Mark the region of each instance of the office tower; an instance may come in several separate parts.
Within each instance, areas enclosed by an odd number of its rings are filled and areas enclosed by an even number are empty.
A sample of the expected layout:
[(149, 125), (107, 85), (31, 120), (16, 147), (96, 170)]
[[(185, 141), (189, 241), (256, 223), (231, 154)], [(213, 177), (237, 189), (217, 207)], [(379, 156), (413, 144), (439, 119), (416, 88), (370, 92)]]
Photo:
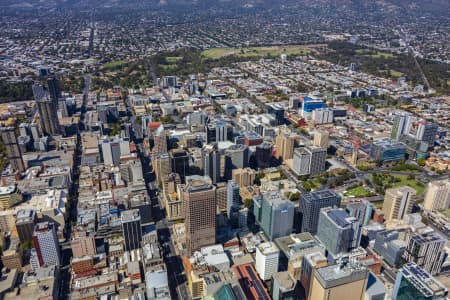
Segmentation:
[(310, 155), (310, 159), (309, 174), (313, 176), (321, 174), (325, 171), (326, 160), (327, 150), (324, 148), (313, 146), (309, 146), (311, 147), (305, 147), (305, 149)]
[(339, 207), (341, 200), (340, 196), (335, 192), (329, 189), (324, 190), (316, 191), (313, 192), (301, 194), (300, 199), (300, 211), (302, 215), (302, 225), (301, 232), (309, 232), (313, 234), (317, 233), (318, 221), (321, 208), (330, 207)]
[(34, 229), (36, 222), (37, 217), (36, 215), (36, 211), (29, 209), (22, 209), (17, 212), (16, 217), (16, 227), (19, 238), (22, 244), (23, 243), (27, 242), (32, 241), (32, 240)]
[(312, 281), (309, 300), (363, 300), (365, 296), (365, 292), (368, 279), (369, 271), (365, 268), (341, 262), (340, 264), (323, 267), (316, 270), (315, 275)]
[(165, 178), (171, 173), (171, 161), (168, 153), (162, 153), (153, 158), (153, 166), (157, 179), (159, 183), (162, 183)]
[(399, 232), (394, 230), (390, 231), (383, 230), (383, 231), (377, 233), (375, 239), (374, 247), (373, 247), (375, 251), (378, 255), (383, 257), (384, 261), (391, 267), (397, 266), (401, 261), (401, 259), (406, 248), (406, 243), (402, 240), (399, 239)]
[(326, 107), (326, 103), (325, 103), (324, 99), (319, 98), (305, 97), (304, 97), (302, 105), (302, 116), (306, 118), (310, 118), (312, 114), (313, 111), (317, 109), (321, 109)]
[(276, 156), (277, 158), (285, 161), (285, 160), (292, 159), (293, 157), (294, 148), (296, 136), (286, 130), (281, 129), (279, 133), (276, 137)]
[(149, 126), (152, 122), (152, 117), (150, 114), (146, 113), (144, 113), (141, 118), (142, 122), (141, 126), (142, 136), (140, 137), (147, 137), (148, 135), (148, 128)]
[(203, 111), (195, 111), (193, 112), (187, 116), (187, 124), (191, 126), (195, 125), (199, 126), (203, 126), (206, 124), (207, 120), (207, 114)]
[(250, 168), (245, 168), (243, 169), (238, 169), (232, 170), (232, 180), (236, 182), (240, 188), (249, 186), (253, 185), (254, 182), (256, 177), (256, 171)]
[(390, 140), (381, 140), (372, 144), (370, 151), (370, 157), (374, 160), (378, 160), (383, 163), (386, 162), (405, 160), (406, 150), (406, 145), (401, 142), (394, 142)]
[[(322, 268), (328, 266), (328, 262), (325, 256), (320, 252), (313, 252), (307, 254), (302, 257), (301, 262), (300, 281), (304, 289), (304, 294), (306, 297), (306, 299), (310, 299), (310, 294), (312, 281), (315, 277), (315, 273), (317, 269)], [(299, 277), (294, 277), (297, 279)]]
[(44, 86), (40, 84), (33, 84), (32, 86), (33, 96), (36, 102), (37, 101), (38, 101), (45, 98), (47, 95), (45, 91)]
[(257, 166), (260, 168), (266, 168), (270, 167), (272, 158), (273, 145), (268, 142), (264, 142), (256, 146), (256, 153), (255, 151)]
[(137, 160), (131, 160), (125, 165), (128, 167), (129, 181), (130, 182), (135, 183), (139, 183), (143, 181), (144, 180), (143, 173), (142, 165), (140, 160), (136, 159)]
[(208, 144), (213, 142), (228, 141), (232, 141), (233, 139), (233, 126), (227, 122), (220, 120), (213, 120), (208, 123), (205, 126), (207, 137), (207, 142)]
[(185, 223), (186, 245), (187, 255), (191, 256), (194, 252), (202, 247), (214, 244), (216, 240), (216, 200), (215, 187), (213, 186), (209, 177), (195, 176), (186, 177), (186, 183), (182, 188), (184, 212), (185, 216)]
[[(123, 138), (119, 138), (119, 142), (120, 156), (126, 156), (130, 154), (131, 153), (130, 148), (130, 139), (126, 137), (121, 137)], [(120, 160), (120, 157), (119, 158)]]
[(391, 135), (391, 139), (399, 141), (400, 136), (409, 134), (410, 128), (411, 130), (412, 121), (412, 117), (410, 113), (400, 113), (395, 116), (394, 121), (392, 128)]
[(5, 146), (9, 162), (11, 166), (15, 171), (24, 172), (25, 170), (25, 166), (22, 158), (22, 154), (16, 138), (15, 131), (13, 127), (0, 127), (0, 132), (2, 141)]
[(140, 248), (140, 243), (142, 239), (141, 218), (139, 209), (133, 209), (127, 210), (122, 212), (121, 214), (122, 230), (124, 238), (125, 248), (126, 251), (129, 251)]
[(357, 66), (356, 63), (351, 63), (350, 66), (350, 71), (354, 72), (357, 70)]
[(272, 242), (266, 242), (259, 244), (256, 248), (256, 253), (255, 262), (256, 270), (263, 281), (270, 280), (274, 274), (278, 271), (278, 267), (279, 257), (280, 252), (277, 246)]
[(34, 232), (32, 237), (33, 243), (36, 253), (37, 261), (40, 267), (45, 266), (49, 266), (54, 265), (59, 266), (61, 261), (61, 257), (59, 245), (57, 236), (56, 231), (56, 226), (52, 223), (46, 222), (42, 222), (35, 225)]
[(21, 123), (19, 126), (19, 136), (29, 136), (30, 129), (29, 127), (29, 123)]
[(103, 161), (106, 166), (119, 166), (120, 163), (121, 149), (120, 145), (121, 143), (120, 139), (116, 138), (107, 138), (99, 141), (102, 155)]
[(30, 129), (33, 140), (34, 141), (38, 141), (40, 139), (41, 135), (41, 133), (40, 133), (38, 125), (35, 123), (31, 123), (30, 125)]
[(217, 149), (217, 144), (209, 145), (205, 146), (202, 150), (202, 162), (203, 174), (211, 178), (213, 183), (220, 182), (222, 180), (221, 175), (221, 153)]
[(177, 86), (177, 77), (175, 76), (164, 76), (162, 81), (163, 85), (163, 88), (168, 88), (172, 87), (173, 88)]
[(60, 86), (59, 81), (56, 77), (52, 77), (47, 80), (48, 90), (53, 106), (58, 107), (58, 102), (60, 98), (62, 98), (61, 90)]
[(238, 145), (233, 145), (229, 147), (229, 148), (225, 150), (225, 179), (232, 179), (232, 170), (235, 169), (248, 167), (249, 159), (249, 149), (247, 145), (236, 144)]
[(310, 153), (303, 147), (295, 149), (293, 157), (292, 170), (295, 174), (300, 176), (305, 175), (309, 175), (309, 170), (311, 158)]
[(225, 182), (215, 183), (216, 189), (216, 200), (217, 208), (219, 212), (227, 212), (227, 183)]
[(275, 119), (276, 121), (276, 125), (281, 125), (285, 123), (285, 117), (284, 119), (285, 110), (283, 106), (277, 103), (272, 103), (267, 105), (267, 109), (268, 113), (272, 115)]
[(334, 256), (336, 256), (341, 253), (347, 253), (351, 250), (356, 248), (360, 245), (361, 235), (361, 224), (358, 219), (351, 217), (341, 208), (332, 208), (328, 207), (321, 210), (318, 223), (317, 237), (330, 253)]
[(319, 147), (327, 149), (329, 144), (329, 133), (325, 131), (316, 131), (314, 134), (314, 136), (313, 145)]
[(179, 174), (181, 178), (182, 182), (184, 182), (186, 176), (190, 175), (189, 170), (189, 155), (185, 150), (177, 148), (178, 149), (173, 149), (169, 151), (169, 155), (171, 162), (172, 172)]
[(292, 279), (287, 271), (283, 272), (278, 272), (273, 275), (272, 292), (272, 299), (276, 300), (295, 299), (296, 297), (295, 289), (296, 285), (296, 280)]
[(57, 107), (53, 106), (53, 104), (51, 100), (45, 97), (36, 101), (37, 106), (40, 118), (40, 123), (42, 131), (45, 135), (55, 135), (59, 134), (59, 122), (57, 112)]
[(426, 191), (423, 205), (424, 209), (432, 211), (438, 211), (448, 209), (450, 205), (450, 182), (447, 178), (447, 180), (435, 181), (429, 182)]
[(436, 140), (436, 137), (439, 126), (435, 123), (426, 122), (426, 123), (419, 124), (417, 131), (416, 138), (417, 140), (425, 142), (430, 146), (433, 146)]
[(152, 151), (152, 155), (157, 155), (163, 153), (167, 153), (168, 151), (168, 138), (163, 125), (162, 125), (158, 127), (153, 136), (154, 145)]
[(293, 225), (295, 210), (295, 208), (291, 201), (287, 200), (279, 191), (263, 193), (261, 196), (254, 200), (254, 215), (257, 223), (262, 229), (270, 241), (276, 238), (290, 234), (293, 229)]
[(320, 108), (322, 109), (317, 109), (312, 112), (312, 119), (315, 125), (316, 124), (326, 124), (333, 123), (334, 119), (334, 110), (330, 108)]
[(406, 215), (411, 213), (416, 199), (416, 192), (413, 188), (406, 186), (401, 187), (393, 188), (385, 190), (385, 194), (382, 211), (383, 211), (385, 220), (387, 221), (398, 220), (402, 220)]
[(178, 173), (170, 173), (164, 178), (163, 183), (163, 191), (164, 195), (168, 196), (169, 195), (177, 192), (177, 185), (181, 184), (181, 179)]
[(70, 243), (73, 255), (73, 257), (80, 258), (84, 256), (91, 256), (96, 254), (96, 249), (94, 237), (90, 232), (76, 232)]
[(422, 300), (446, 300), (448, 293), (448, 289), (440, 282), (420, 267), (412, 263), (407, 263), (398, 271), (392, 294), (392, 300), (409, 300), (413, 299)]
[(240, 205), (240, 201), (239, 188), (238, 184), (234, 181), (233, 180), (229, 180), (227, 184), (227, 215), (230, 220), (232, 217), (232, 213), (239, 209)]
[(407, 241), (407, 245), (402, 257), (408, 262), (413, 262), (428, 272), (433, 275), (440, 273), (444, 261), (446, 257), (446, 253), (444, 249), (447, 240), (433, 232), (420, 234), (413, 234)]

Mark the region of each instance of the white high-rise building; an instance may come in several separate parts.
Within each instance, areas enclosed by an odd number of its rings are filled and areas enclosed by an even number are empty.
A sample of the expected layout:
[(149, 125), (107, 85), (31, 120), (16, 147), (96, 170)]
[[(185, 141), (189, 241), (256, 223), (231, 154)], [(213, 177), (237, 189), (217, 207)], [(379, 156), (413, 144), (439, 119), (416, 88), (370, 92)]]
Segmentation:
[(325, 108), (321, 109), (317, 109), (312, 112), (312, 119), (314, 122), (314, 124), (324, 124), (333, 123), (333, 110), (328, 108)]
[(280, 251), (274, 242), (267, 242), (259, 244), (256, 248), (256, 270), (263, 281), (270, 280), (275, 273), (278, 272), (279, 256)]
[(309, 174), (309, 169), (311, 157), (309, 152), (308, 152), (303, 148), (297, 148), (294, 152), (292, 169), (296, 174), (300, 176)]
[(423, 205), (425, 210), (436, 211), (443, 210), (449, 208), (450, 204), (450, 180), (442, 180), (440, 181), (433, 181), (428, 184), (426, 191)]
[(32, 236), (34, 248), (36, 253), (35, 258), (37, 258), (40, 267), (45, 266), (49, 266), (54, 265), (59, 266), (61, 261), (61, 257), (58, 239), (57, 237), (55, 225), (52, 223), (47, 222), (43, 222), (35, 225), (33, 236)]

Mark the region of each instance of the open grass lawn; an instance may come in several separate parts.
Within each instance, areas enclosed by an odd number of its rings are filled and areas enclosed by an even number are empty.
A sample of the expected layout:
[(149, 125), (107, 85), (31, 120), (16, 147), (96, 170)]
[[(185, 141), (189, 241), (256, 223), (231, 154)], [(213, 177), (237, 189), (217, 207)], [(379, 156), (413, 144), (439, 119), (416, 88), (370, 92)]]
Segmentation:
[(394, 77), (400, 77), (404, 75), (404, 74), (398, 71), (392, 70), (390, 70), (390, 75)]
[(352, 188), (343, 193), (346, 197), (353, 196), (356, 198), (358, 198), (367, 197), (369, 194), (370, 196), (370, 191), (366, 190), (363, 186), (358, 186), (353, 188)]
[(176, 63), (177, 62), (183, 59), (183, 57), (179, 56), (175, 56), (173, 57), (166, 57), (166, 62), (170, 64)]
[(300, 45), (289, 45), (287, 46), (282, 46), (260, 47), (238, 48), (215, 48), (203, 51), (201, 54), (203, 58), (217, 59), (225, 56), (232, 55), (236, 55), (240, 57), (250, 57), (279, 56), (282, 54), (299, 56), (300, 55), (307, 55), (311, 53), (311, 49), (306, 46)]
[(450, 218), (450, 209), (446, 209), (448, 210), (444, 210), (440, 212), (442, 214), (448, 218)]
[(173, 65), (159, 65), (159, 67), (165, 70), (171, 70), (177, 68), (177, 65), (171, 64)]
[(390, 53), (382, 52), (377, 52), (376, 54), (372, 54), (371, 57), (376, 58), (383, 58), (385, 59), (390, 58), (394, 58), (394, 55)]
[(121, 66), (127, 63), (126, 61), (112, 61), (107, 63), (106, 63), (102, 65), (102, 68), (105, 69), (110, 69), (115, 68), (119, 66)]
[(394, 177), (400, 179), (400, 181), (392, 184), (393, 187), (406, 186), (407, 186), (411, 187), (415, 189), (417, 193), (417, 195), (423, 195), (425, 189), (425, 185), (415, 179), (411, 180), (412, 179), (407, 179), (407, 175), (397, 175), (393, 174)]

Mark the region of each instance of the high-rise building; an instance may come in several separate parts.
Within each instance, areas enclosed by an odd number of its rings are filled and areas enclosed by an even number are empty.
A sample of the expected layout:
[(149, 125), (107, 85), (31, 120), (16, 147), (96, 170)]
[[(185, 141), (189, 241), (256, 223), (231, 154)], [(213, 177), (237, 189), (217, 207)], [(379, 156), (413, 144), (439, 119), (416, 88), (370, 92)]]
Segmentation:
[(153, 135), (154, 147), (153, 145), (152, 153), (153, 157), (163, 153), (167, 153), (168, 151), (168, 138), (163, 125), (160, 125), (156, 130)]
[(270, 167), (272, 158), (272, 153), (273, 147), (272, 143), (264, 142), (256, 146), (256, 153), (255, 151), (257, 166), (260, 168), (265, 168)]
[(217, 208), (219, 212), (227, 212), (227, 192), (228, 194), (227, 183), (225, 182), (220, 182), (215, 184), (216, 188), (216, 200)]
[(231, 170), (233, 169), (244, 168), (248, 166), (249, 158), (249, 151), (248, 146), (240, 144), (236, 144), (231, 146), (225, 150), (226, 168), (226, 169), (230, 171), (225, 173), (229, 173), (229, 178), (231, 178)]
[(285, 129), (281, 129), (279, 133), (276, 137), (276, 157), (279, 159), (285, 160), (292, 159), (293, 157), (294, 148), (295, 144), (296, 136), (287, 130)]
[(385, 194), (382, 211), (383, 211), (385, 220), (387, 221), (398, 220), (402, 220), (407, 214), (411, 213), (416, 199), (416, 192), (413, 188), (406, 186), (401, 187), (393, 188), (385, 190)]
[(297, 148), (294, 153), (293, 161), (292, 166), (293, 171), (298, 175), (319, 175), (325, 171), (326, 159), (327, 152), (325, 148), (314, 146), (309, 146), (302, 148)]
[(57, 112), (57, 107), (53, 106), (53, 104), (51, 100), (45, 97), (36, 101), (40, 119), (40, 123), (42, 131), (45, 135), (55, 135), (59, 134), (59, 122)]
[[(121, 149), (126, 147), (120, 145), (124, 142), (121, 139), (117, 138), (106, 138), (104, 139), (99, 141), (103, 160), (104, 164), (108, 166), (119, 166), (120, 162), (121, 153)], [(125, 142), (129, 143), (128, 141)]]
[(347, 253), (351, 250), (356, 248), (360, 245), (361, 235), (361, 224), (358, 219), (351, 217), (341, 208), (332, 208), (328, 207), (321, 210), (318, 225), (317, 237), (331, 254), (335, 256), (341, 253)]
[(240, 202), (239, 187), (235, 181), (231, 180), (229, 180), (227, 186), (227, 215), (230, 220), (232, 217), (233, 212), (237, 211), (238, 210), (240, 206)]
[(378, 255), (383, 257), (383, 259), (386, 263), (392, 267), (398, 265), (401, 261), (404, 252), (406, 248), (406, 243), (402, 240), (399, 239), (399, 232), (394, 230), (390, 231), (384, 230), (376, 234), (375, 243), (373, 248)]
[(407, 245), (403, 255), (406, 262), (413, 262), (428, 272), (433, 275), (437, 274), (441, 272), (442, 265), (446, 257), (446, 253), (444, 249), (447, 240), (439, 236), (438, 234), (431, 232), (432, 233), (418, 234), (413, 234), (407, 241)]
[(52, 104), (56, 107), (58, 107), (58, 102), (62, 97), (60, 85), (59, 81), (56, 77), (52, 77), (47, 80), (48, 90)]
[(22, 158), (22, 154), (16, 138), (15, 131), (13, 127), (0, 127), (0, 132), (2, 141), (6, 148), (8, 159), (11, 166), (15, 171), (24, 172), (25, 170), (25, 166)]
[(182, 182), (184, 182), (186, 176), (190, 175), (189, 170), (189, 155), (185, 150), (177, 148), (178, 149), (173, 149), (169, 151), (169, 154), (171, 161), (172, 172), (179, 174), (181, 178)]
[(139, 209), (133, 209), (127, 210), (122, 212), (121, 217), (122, 227), (123, 237), (124, 235), (125, 251), (129, 251), (140, 248), (140, 243), (142, 239), (141, 217)]
[[(326, 257), (320, 252), (313, 252), (309, 253), (302, 257), (301, 263), (300, 280), (305, 292), (306, 299), (310, 299), (310, 294), (312, 281), (315, 277), (315, 272), (320, 268), (328, 266), (328, 262)], [(299, 277), (295, 277), (296, 279)]]
[(329, 133), (326, 131), (316, 131), (314, 134), (314, 136), (313, 145), (319, 147), (327, 149), (328, 148), (329, 140)]
[(281, 125), (285, 123), (285, 117), (284, 119), (285, 110), (283, 106), (277, 103), (271, 103), (267, 105), (267, 109), (268, 113), (272, 115), (275, 119), (276, 121), (276, 125)]
[(279, 300), (296, 299), (295, 286), (296, 288), (296, 280), (290, 277), (289, 273), (286, 271), (282, 272), (278, 272), (273, 275), (272, 294), (272, 299)]
[(221, 171), (221, 161), (222, 155), (217, 148), (217, 144), (212, 145), (206, 145), (202, 151), (202, 162), (203, 174), (211, 178), (213, 183), (220, 182), (222, 180)]
[(326, 124), (333, 123), (334, 119), (334, 118), (333, 114), (334, 110), (330, 108), (323, 108), (321, 109), (317, 109), (312, 112), (312, 119), (314, 122), (314, 124)]
[(207, 142), (208, 144), (214, 142), (228, 141), (232, 141), (233, 137), (233, 126), (227, 122), (226, 122), (222, 120), (214, 120), (206, 124)]
[(340, 196), (335, 192), (329, 189), (324, 190), (316, 191), (313, 192), (301, 194), (300, 205), (300, 211), (302, 215), (302, 225), (301, 232), (309, 232), (313, 234), (317, 233), (319, 215), (322, 208), (329, 207), (339, 207), (341, 200)]
[(250, 168), (245, 168), (243, 169), (236, 169), (232, 170), (232, 180), (236, 182), (240, 188), (249, 186), (253, 185), (254, 182), (256, 177), (256, 171)]
[(423, 205), (424, 209), (432, 211), (438, 211), (448, 209), (450, 205), (450, 180), (442, 180), (440, 181), (433, 181), (428, 184), (426, 191)]
[(305, 175), (309, 175), (309, 170), (311, 158), (310, 154), (304, 147), (300, 147), (295, 149), (293, 157), (292, 170), (294, 173), (300, 176)]
[(425, 123), (419, 124), (416, 135), (416, 139), (420, 141), (426, 142), (429, 146), (433, 146), (436, 140), (436, 136), (439, 128), (438, 124), (434, 123), (427, 122)]
[(347, 264), (341, 263), (339, 264), (319, 268), (315, 271), (315, 275), (312, 282), (308, 300), (340, 300), (344, 299), (349, 300), (364, 300), (369, 273), (368, 269), (355, 265)]
[(34, 232), (32, 237), (33, 243), (35, 250), (38, 263), (40, 267), (45, 266), (49, 266), (54, 265), (59, 266), (61, 262), (61, 257), (55, 224), (47, 222), (42, 222), (35, 225)]
[(32, 240), (34, 229), (36, 222), (37, 217), (36, 215), (36, 211), (29, 209), (22, 209), (17, 212), (16, 217), (16, 227), (19, 238), (22, 243), (28, 242)]
[(182, 188), (185, 219), (185, 223), (186, 245), (187, 255), (192, 255), (194, 251), (198, 250), (202, 247), (214, 244), (216, 239), (216, 198), (215, 187), (213, 186), (209, 177), (204, 177), (195, 175), (186, 177), (186, 183)]
[(293, 229), (293, 225), (295, 210), (295, 208), (291, 201), (287, 200), (279, 191), (263, 193), (261, 196), (254, 200), (254, 213), (256, 221), (270, 241), (276, 238), (290, 234)]
[(263, 281), (270, 280), (275, 273), (278, 272), (278, 267), (280, 250), (278, 248), (275, 243), (271, 242), (266, 242), (259, 244), (256, 248), (256, 253), (255, 262), (256, 270)]
[(157, 179), (159, 183), (163, 183), (164, 179), (171, 173), (171, 161), (168, 153), (164, 153), (160, 154), (156, 155), (158, 156), (153, 157), (153, 166)]
[(398, 271), (392, 295), (392, 300), (409, 300), (413, 299), (422, 300), (443, 300), (447, 299), (448, 289), (440, 282), (420, 267), (413, 263), (407, 263)]
[(410, 131), (412, 123), (412, 117), (410, 113), (400, 113), (395, 116), (394, 121), (392, 128), (391, 135), (391, 139), (396, 140), (398, 141), (401, 135), (407, 135)]

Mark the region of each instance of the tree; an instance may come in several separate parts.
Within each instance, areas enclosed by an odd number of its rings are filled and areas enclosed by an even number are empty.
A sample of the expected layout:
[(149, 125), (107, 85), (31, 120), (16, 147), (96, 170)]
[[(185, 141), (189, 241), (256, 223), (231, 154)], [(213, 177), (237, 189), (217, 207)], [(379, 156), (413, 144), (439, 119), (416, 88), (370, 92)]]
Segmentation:
[(422, 167), (425, 166), (426, 161), (425, 158), (419, 158), (417, 161), (418, 165)]

